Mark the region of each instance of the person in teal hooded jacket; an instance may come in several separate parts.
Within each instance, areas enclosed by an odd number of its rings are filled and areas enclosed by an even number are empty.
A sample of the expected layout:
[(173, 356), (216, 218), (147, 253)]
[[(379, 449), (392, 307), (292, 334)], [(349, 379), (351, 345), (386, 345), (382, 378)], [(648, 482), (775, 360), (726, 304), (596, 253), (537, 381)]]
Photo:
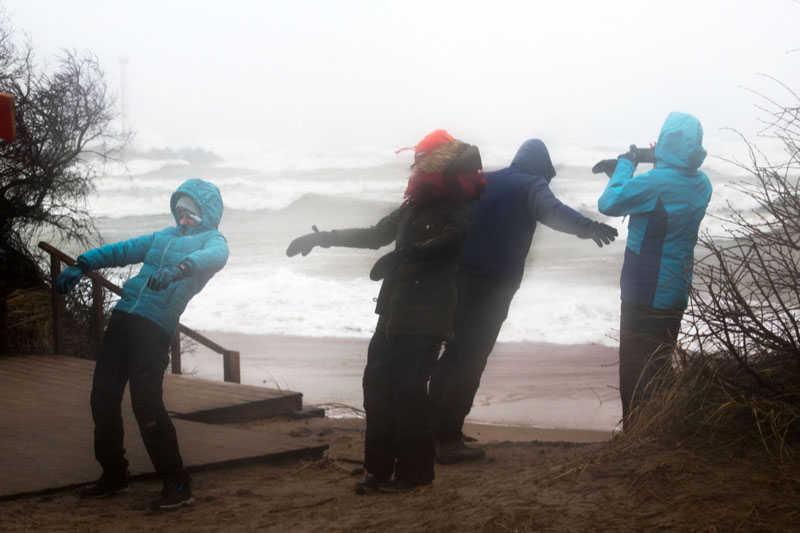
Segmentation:
[(104, 471), (99, 480), (80, 491), (83, 498), (100, 498), (128, 490), (128, 462), (125, 458), (121, 404), (126, 382), (130, 381), (131, 404), (149, 457), (164, 483), (160, 498), (152, 502), (153, 509), (168, 509), (192, 503), (193, 499), (188, 477), (179, 451), (176, 432), (164, 406), (162, 396), (162, 381), (169, 359), (169, 347), (181, 315), (188, 303), (226, 263), (228, 256), (227, 241), (218, 229), (223, 209), (222, 199), (217, 186), (199, 179), (190, 179), (180, 185), (170, 199), (170, 210), (177, 224), (161, 231), (93, 249), (79, 256), (75, 265), (64, 270), (56, 280), (56, 289), (62, 293), (70, 292), (87, 271), (142, 263), (141, 270), (123, 285), (122, 297), (116, 304), (106, 329), (94, 373), (91, 400), (92, 415), (95, 425), (94, 440), (95, 456)]
[(686, 113), (672, 112), (664, 122), (655, 149), (656, 166), (650, 171), (634, 176), (637, 163), (635, 146), (627, 153), (620, 155), (614, 172), (598, 203), (599, 211), (610, 216), (629, 216), (627, 243), (621, 277), (620, 363), (619, 372), (624, 427), (636, 407), (648, 396), (655, 378), (670, 367), (672, 350), (676, 344), (683, 313), (687, 305), (699, 228), (712, 194), (711, 184), (706, 174), (698, 170), (707, 155), (703, 145), (703, 129), (698, 119)]

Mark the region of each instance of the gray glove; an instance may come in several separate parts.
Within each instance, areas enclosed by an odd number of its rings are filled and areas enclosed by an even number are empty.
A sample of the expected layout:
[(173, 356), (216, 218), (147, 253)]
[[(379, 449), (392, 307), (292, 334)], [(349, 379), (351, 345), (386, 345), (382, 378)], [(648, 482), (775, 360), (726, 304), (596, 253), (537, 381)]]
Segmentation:
[(312, 226), (314, 233), (305, 234), (293, 240), (287, 248), (286, 253), (287, 257), (293, 257), (299, 253), (303, 256), (308, 255), (314, 247), (319, 246), (326, 248), (330, 247), (333, 242), (333, 237), (332, 232), (319, 232), (316, 226)]

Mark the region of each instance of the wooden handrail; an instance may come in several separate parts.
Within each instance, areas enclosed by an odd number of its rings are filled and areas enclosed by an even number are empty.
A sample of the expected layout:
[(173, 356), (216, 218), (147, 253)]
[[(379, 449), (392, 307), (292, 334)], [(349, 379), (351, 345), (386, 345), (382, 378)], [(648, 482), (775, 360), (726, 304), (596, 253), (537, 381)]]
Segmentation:
[[(223, 356), (223, 377), (226, 382), (240, 383), (240, 352), (226, 349), (199, 333), (179, 323), (174, 334), (171, 349), (171, 367), (172, 373), (181, 374), (181, 357), (180, 334), (183, 334)], [(57, 354), (61, 351), (62, 337), (63, 297), (55, 290), (56, 280), (61, 271), (61, 262), (71, 266), (75, 264), (75, 259), (46, 242), (42, 241), (37, 245), (50, 255), (52, 303), (53, 313), (53, 332), (54, 350)], [(97, 272), (90, 271), (85, 274), (92, 280), (92, 317), (92, 331), (98, 353), (102, 339), (103, 331), (103, 288), (118, 295), (122, 295), (122, 288), (105, 278)]]

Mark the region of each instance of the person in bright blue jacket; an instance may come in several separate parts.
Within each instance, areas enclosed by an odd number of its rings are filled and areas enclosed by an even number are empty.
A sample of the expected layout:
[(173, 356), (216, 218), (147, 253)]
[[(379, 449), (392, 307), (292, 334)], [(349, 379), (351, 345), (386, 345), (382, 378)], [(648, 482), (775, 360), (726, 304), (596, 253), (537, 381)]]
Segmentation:
[(457, 282), (457, 304), (454, 321), (454, 334), (437, 363), (430, 381), (430, 392), (434, 413), (434, 433), (437, 441), (436, 461), (446, 464), (479, 459), (485, 455), (481, 448), (466, 446), (462, 432), (464, 421), (470, 410), (489, 356), (493, 348), (514, 296), (520, 285), (534, 233), (539, 222), (561, 232), (592, 240), (599, 246), (611, 243), (617, 235), (617, 230), (605, 224), (589, 219), (562, 203), (548, 187), (556, 172), (545, 144), (540, 139), (530, 139), (523, 143), (508, 168), (485, 174), (487, 188), (476, 203), (472, 223), (458, 261)]
[(670, 367), (672, 350), (676, 343), (692, 280), (694, 254), (699, 228), (712, 194), (712, 186), (706, 174), (698, 170), (707, 155), (703, 145), (703, 130), (699, 119), (685, 113), (671, 112), (664, 122), (655, 149), (656, 166), (650, 171), (634, 176), (637, 163), (635, 146), (628, 152), (619, 156), (615, 171), (598, 202), (599, 211), (610, 216), (629, 216), (627, 243), (621, 277), (620, 365), (620, 391), (623, 413), (623, 428), (633, 412), (650, 393), (654, 379)]
[(216, 185), (199, 179), (189, 179), (171, 195), (170, 206), (176, 225), (154, 233), (90, 250), (78, 257), (75, 265), (64, 270), (56, 280), (56, 289), (63, 294), (71, 291), (85, 273), (91, 270), (142, 263), (139, 273), (124, 283), (121, 299), (116, 304), (105, 332), (93, 379), (91, 406), (95, 429), (94, 440), (95, 456), (104, 471), (99, 480), (80, 491), (83, 498), (100, 498), (128, 490), (128, 463), (124, 453), (121, 403), (126, 383), (130, 381), (131, 404), (148, 454), (164, 484), (160, 497), (150, 504), (154, 509), (163, 510), (190, 504), (194, 500), (179, 450), (176, 432), (162, 401), (162, 381), (169, 359), (169, 348), (181, 315), (188, 303), (226, 263), (228, 256), (227, 241), (218, 229), (223, 209), (222, 198)]

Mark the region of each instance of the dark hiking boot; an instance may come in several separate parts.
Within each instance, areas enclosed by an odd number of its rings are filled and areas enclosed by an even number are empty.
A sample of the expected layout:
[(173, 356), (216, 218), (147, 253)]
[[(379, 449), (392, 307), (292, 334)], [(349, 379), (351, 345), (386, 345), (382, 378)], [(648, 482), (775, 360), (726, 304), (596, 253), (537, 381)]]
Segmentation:
[(361, 495), (375, 493), (379, 491), (379, 488), (382, 483), (382, 480), (376, 476), (368, 473), (365, 477), (363, 481), (356, 484), (355, 487), (355, 492)]
[(426, 483), (414, 483), (401, 479), (394, 479), (394, 480), (380, 484), (378, 488), (378, 492), (388, 494), (399, 494), (411, 492), (419, 488), (432, 486), (430, 482)]
[(468, 461), (475, 461), (485, 458), (485, 449), (478, 447), (471, 447), (466, 445), (462, 439), (458, 439), (451, 441), (438, 443), (436, 447), (436, 461), (440, 464), (448, 465)]
[(156, 500), (152, 500), (150, 504), (151, 509), (156, 511), (171, 510), (177, 509), (183, 506), (187, 506), (193, 504), (194, 500), (189, 482), (164, 482), (160, 497)]
[(126, 475), (121, 477), (103, 474), (97, 481), (81, 488), (79, 492), (80, 497), (86, 499), (98, 499), (107, 497), (121, 493), (127, 493), (129, 490), (129, 483)]

